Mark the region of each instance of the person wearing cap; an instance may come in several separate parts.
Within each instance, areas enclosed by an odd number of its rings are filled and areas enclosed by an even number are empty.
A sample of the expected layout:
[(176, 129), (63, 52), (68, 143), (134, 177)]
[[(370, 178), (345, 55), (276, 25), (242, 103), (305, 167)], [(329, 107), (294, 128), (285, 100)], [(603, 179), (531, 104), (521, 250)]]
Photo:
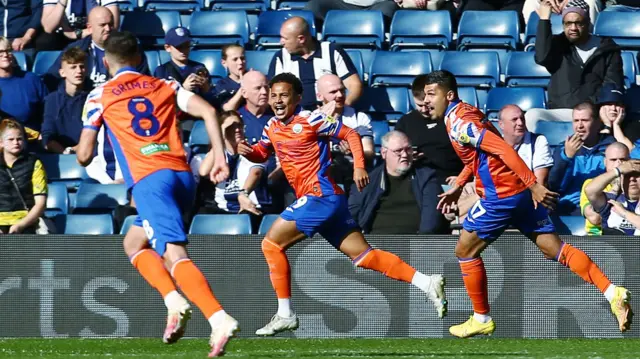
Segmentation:
[(613, 135), (616, 140), (617, 141), (626, 145), (628, 149), (632, 150), (635, 146), (629, 138), (627, 138), (622, 127), (626, 114), (623, 98), (624, 94), (624, 88), (618, 88), (615, 84), (609, 83), (605, 83), (602, 87), (598, 97), (597, 104), (600, 107), (599, 112), (599, 117), (603, 124), (603, 128), (600, 133)]
[[(600, 12), (608, 10), (608, 6), (603, 11), (601, 3), (599, 0), (584, 0), (588, 6), (589, 18), (591, 25), (594, 26)], [(527, 24), (533, 12), (539, 12), (541, 0), (525, 0), (522, 12), (524, 19)], [(552, 2), (551, 11), (556, 14), (561, 15), (563, 10), (568, 4), (569, 0), (553, 0)], [(607, 4), (611, 1), (619, 1), (617, 0), (607, 0)], [(626, 0), (630, 2), (635, 0)]]
[(551, 76), (548, 88), (548, 96), (547, 109), (530, 109), (525, 116), (528, 128), (533, 132), (537, 131), (537, 121), (542, 120), (568, 122), (572, 120), (572, 107), (586, 101), (595, 102), (600, 89), (604, 83), (613, 83), (619, 88), (624, 87), (621, 48), (610, 38), (593, 35), (590, 30), (589, 5), (583, 0), (570, 0), (562, 11), (563, 33), (555, 35), (552, 33), (550, 17), (553, 5), (552, 0), (544, 0), (539, 9), (540, 21), (537, 28), (535, 47), (535, 62), (545, 67)]

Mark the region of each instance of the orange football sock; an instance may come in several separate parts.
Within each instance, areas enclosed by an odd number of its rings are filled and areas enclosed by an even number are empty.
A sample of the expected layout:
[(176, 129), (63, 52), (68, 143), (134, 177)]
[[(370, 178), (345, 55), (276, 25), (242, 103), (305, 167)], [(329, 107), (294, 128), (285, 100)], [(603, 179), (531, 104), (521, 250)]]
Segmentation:
[(171, 276), (165, 267), (162, 258), (154, 251), (150, 249), (143, 249), (131, 257), (131, 263), (139, 272), (146, 281), (161, 294), (163, 298), (169, 293), (176, 290), (176, 287)]
[(175, 262), (172, 268), (171, 273), (180, 287), (182, 291), (187, 297), (191, 301), (199, 308), (206, 318), (210, 318), (215, 313), (223, 309), (213, 294), (208, 282), (202, 273), (189, 258), (184, 258)]
[(488, 314), (490, 310), (488, 295), (488, 288), (486, 271), (481, 257), (469, 260), (459, 260), (464, 284), (468, 294), (471, 300), (474, 312), (480, 314)]
[(291, 298), (291, 278), (290, 265), (287, 257), (282, 247), (266, 238), (262, 242), (261, 247), (269, 268), (270, 277), (272, 285), (276, 293), (278, 299), (282, 299)]
[(610, 281), (594, 262), (581, 250), (563, 242), (563, 245), (557, 258), (558, 262), (567, 267), (582, 278), (587, 282), (595, 285), (603, 294), (611, 283)]
[(416, 270), (401, 259), (395, 254), (381, 250), (369, 248), (369, 249), (361, 254), (353, 260), (354, 265), (383, 273), (387, 277), (412, 284), (412, 280), (416, 272)]

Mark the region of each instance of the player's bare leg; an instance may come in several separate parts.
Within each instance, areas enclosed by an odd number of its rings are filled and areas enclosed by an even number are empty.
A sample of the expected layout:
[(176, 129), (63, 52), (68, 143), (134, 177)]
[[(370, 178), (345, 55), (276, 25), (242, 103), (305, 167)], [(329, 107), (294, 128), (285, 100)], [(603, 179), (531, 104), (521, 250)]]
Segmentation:
[(633, 313), (629, 303), (631, 294), (627, 289), (619, 286), (615, 286), (589, 257), (581, 250), (561, 241), (556, 233), (550, 233), (538, 234), (534, 233), (529, 236), (532, 240), (539, 248), (546, 258), (557, 261), (568, 268), (589, 283), (595, 285), (604, 295), (610, 303), (612, 312), (618, 321), (619, 329), (623, 332), (630, 329)]
[(447, 302), (444, 289), (445, 285), (445, 280), (442, 275), (437, 274), (430, 276), (424, 274), (409, 265), (396, 255), (392, 253), (378, 249), (373, 249), (367, 242), (361, 232), (357, 231), (352, 231), (343, 240), (340, 245), (339, 250), (350, 258), (355, 266), (374, 270), (379, 272), (390, 278), (406, 282), (412, 284), (425, 293), (436, 309), (438, 316), (441, 318), (445, 316), (447, 311)]
[(291, 301), (291, 272), (289, 263), (285, 250), (306, 237), (298, 230), (294, 221), (288, 221), (279, 217), (274, 223), (265, 237), (262, 242), (262, 250), (269, 267), (270, 278), (278, 299), (278, 310), (269, 323), (256, 331), (256, 335), (267, 336), (271, 336), (284, 331), (296, 330), (299, 325), (298, 319), (293, 309)]
[(147, 237), (143, 228), (138, 226), (131, 226), (125, 237), (123, 244), (124, 249), (134, 267), (138, 270), (145, 280), (161, 294), (168, 311), (167, 324), (163, 336), (163, 342), (169, 344), (174, 343), (183, 336), (187, 321), (190, 319), (192, 310), (189, 304), (183, 296), (178, 292), (169, 272), (166, 268), (162, 258), (153, 250), (149, 247)]
[(455, 248), (455, 253), (459, 261), (466, 290), (472, 302), (474, 313), (467, 321), (461, 324), (452, 326), (449, 330), (452, 335), (463, 338), (469, 337), (481, 334), (486, 335), (491, 335), (495, 330), (495, 324), (489, 314), (490, 310), (488, 298), (488, 288), (486, 271), (481, 257), (480, 256), (483, 250), (488, 246), (487, 242), (479, 238), (475, 232), (469, 232), (463, 229)]
[(208, 357), (216, 357), (224, 354), (224, 348), (230, 338), (232, 338), (239, 329), (238, 322), (224, 311), (221, 305), (213, 294), (208, 282), (202, 273), (189, 258), (185, 247), (181, 244), (168, 243), (163, 257), (172, 264), (171, 275), (184, 293), (201, 311), (209, 322), (212, 328), (212, 332), (210, 341), (211, 351)]

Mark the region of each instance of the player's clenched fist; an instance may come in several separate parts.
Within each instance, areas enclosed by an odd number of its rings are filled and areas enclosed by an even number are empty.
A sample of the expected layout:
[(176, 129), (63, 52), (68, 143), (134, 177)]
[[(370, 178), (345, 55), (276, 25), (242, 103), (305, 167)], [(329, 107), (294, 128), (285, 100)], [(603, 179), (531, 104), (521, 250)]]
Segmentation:
[(229, 177), (229, 169), (228, 165), (224, 156), (220, 158), (216, 156), (213, 167), (210, 173), (210, 178), (211, 182), (215, 184), (223, 182)]
[(559, 194), (551, 191), (542, 185), (536, 182), (530, 189), (534, 203), (535, 208), (537, 208), (537, 205), (540, 204), (546, 208), (551, 210), (555, 209), (559, 195)]
[(366, 170), (361, 168), (355, 168), (354, 171), (353, 179), (355, 184), (356, 184), (358, 191), (360, 191), (361, 192), (364, 187), (369, 184), (369, 178), (368, 174)]
[(253, 148), (252, 147), (248, 142), (249, 141), (244, 140), (238, 144), (237, 149), (238, 153), (243, 156), (246, 156), (253, 152)]

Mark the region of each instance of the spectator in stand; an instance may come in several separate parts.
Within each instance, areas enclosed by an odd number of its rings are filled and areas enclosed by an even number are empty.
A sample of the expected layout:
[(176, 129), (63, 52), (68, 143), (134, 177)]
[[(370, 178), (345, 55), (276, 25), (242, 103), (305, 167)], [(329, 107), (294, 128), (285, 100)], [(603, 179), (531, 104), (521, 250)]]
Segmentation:
[(47, 178), (43, 165), (37, 158), (26, 151), (26, 141), (24, 129), (18, 122), (12, 119), (4, 119), (0, 124), (0, 234), (35, 234), (38, 226), (39, 219), (43, 214), (46, 206), (47, 186)]
[(11, 43), (5, 37), (0, 37), (0, 110), (10, 117), (14, 118), (26, 128), (28, 141), (38, 137), (37, 131), (41, 129), (44, 100), (48, 92), (42, 80), (36, 75), (30, 72), (25, 72), (14, 66)]
[(614, 83), (619, 88), (623, 87), (623, 73), (620, 47), (610, 38), (601, 38), (591, 34), (589, 22), (589, 6), (582, 0), (570, 0), (562, 12), (564, 30), (562, 34), (552, 35), (550, 16), (552, 7), (551, 0), (545, 0), (539, 9), (540, 21), (537, 30), (535, 49), (535, 61), (546, 68), (552, 74), (548, 89), (548, 109), (530, 109), (526, 114), (527, 127), (532, 131), (536, 132), (536, 122), (541, 119), (552, 121), (571, 121), (572, 108), (577, 105), (586, 101), (596, 102), (596, 97), (604, 83)]
[[(87, 53), (86, 70), (86, 75), (87, 79), (86, 84), (88, 91), (106, 82), (110, 77), (108, 71), (103, 62), (104, 54), (104, 43), (117, 26), (114, 25), (114, 14), (107, 8), (98, 6), (93, 8), (89, 14), (86, 32), (89, 36), (83, 38), (68, 45), (65, 50), (72, 47), (78, 47)], [(49, 89), (54, 90), (58, 85), (61, 80), (59, 71), (61, 67), (61, 56), (59, 56), (49, 69), (45, 77), (45, 80)], [(149, 71), (147, 64), (146, 59), (142, 53), (142, 60), (137, 70), (148, 75)], [(66, 0), (71, 2), (80, 0)]]
[(276, 53), (270, 65), (268, 77), (270, 78), (281, 73), (291, 73), (297, 76), (301, 81), (304, 89), (301, 105), (304, 109), (315, 110), (318, 104), (317, 89), (317, 80), (324, 74), (331, 73), (340, 77), (348, 91), (345, 105), (352, 106), (362, 94), (363, 86), (356, 69), (347, 53), (338, 44), (327, 42), (319, 42), (311, 36), (307, 22), (303, 18), (295, 16), (285, 21), (281, 27), (280, 34), (283, 48)]
[(416, 109), (402, 116), (398, 121), (394, 129), (403, 132), (407, 135), (414, 146), (413, 158), (415, 167), (422, 167), (426, 166), (435, 170), (439, 183), (443, 184), (447, 183), (448, 178), (456, 178), (463, 168), (463, 164), (455, 152), (451, 144), (444, 123), (437, 121), (431, 121), (429, 115), (430, 109), (424, 105), (425, 94), (424, 89), (427, 75), (422, 74), (416, 77), (413, 82), (411, 91), (416, 105)]
[[(395, 12), (401, 8), (399, 6), (404, 2), (401, 0), (396, 1), (390, 0), (310, 0), (303, 9), (312, 11), (315, 19), (317, 19), (319, 23), (323, 23), (327, 13), (331, 10), (376, 10), (382, 12), (386, 24), (390, 24)], [(412, 3), (419, 3), (415, 6), (422, 5), (421, 1), (416, 1)]]
[(36, 35), (41, 30), (40, 19), (42, 15), (42, 4), (40, 0), (5, 0), (0, 3), (0, 9), (2, 10), (4, 21), (0, 24), (1, 34), (11, 42), (12, 49), (15, 51), (25, 51), (34, 47)]
[[(588, 235), (603, 235), (602, 225), (602, 218), (599, 213), (594, 210), (587, 196), (586, 191), (587, 187), (594, 179), (587, 179), (583, 184), (580, 197), (580, 203), (581, 213), (585, 218), (585, 230)], [(627, 146), (619, 142), (613, 142), (605, 150), (604, 162), (605, 172), (615, 171), (615, 168), (619, 167), (623, 162), (629, 160), (629, 150)], [(621, 186), (619, 178), (615, 178), (604, 187), (601, 192), (611, 193), (615, 198), (621, 191)]]
[(45, 98), (44, 113), (44, 120), (41, 133), (43, 146), (50, 152), (68, 154), (75, 153), (75, 148), (78, 143), (83, 126), (82, 119), (82, 113), (85, 101), (88, 94), (84, 89), (86, 53), (81, 49), (74, 47), (65, 51), (62, 55), (60, 74), (64, 81), (55, 92), (51, 93)]
[(605, 149), (616, 140), (612, 136), (605, 134), (600, 134), (602, 123), (598, 117), (598, 111), (592, 103), (584, 102), (574, 107), (572, 116), (574, 134), (567, 138), (564, 144), (554, 151), (554, 165), (550, 171), (548, 183), (549, 189), (560, 193), (560, 199), (555, 212), (559, 215), (580, 215), (579, 205), (581, 188), (585, 180), (596, 177), (604, 172), (604, 164), (603, 160)]
[(461, 13), (472, 10), (477, 11), (516, 11), (519, 17), (521, 32), (525, 27), (525, 20), (523, 14), (523, 8), (526, 0), (467, 0), (461, 2), (462, 6), (460, 10)]
[(243, 99), (240, 89), (243, 76), (247, 71), (246, 66), (245, 50), (242, 46), (235, 44), (223, 46), (221, 53), (221, 64), (227, 69), (228, 75), (217, 82), (215, 88), (218, 100), (222, 105), (223, 111), (236, 110), (241, 106)]
[[(540, 12), (541, 0), (525, 0), (522, 12), (524, 19), (527, 24), (532, 13), (535, 12)], [(595, 23), (599, 14), (602, 10), (602, 8), (600, 0), (583, 0), (588, 5), (589, 18), (591, 25), (595, 25)], [(551, 7), (551, 12), (556, 14), (561, 15), (563, 11), (567, 6), (569, 0), (552, 0), (550, 5)], [(616, 1), (614, 0), (608, 0), (611, 1)]]
[[(318, 81), (318, 97), (324, 105), (335, 100), (335, 109), (332, 115), (334, 119), (341, 121), (343, 125), (353, 129), (360, 135), (363, 148), (363, 153), (367, 164), (372, 164), (375, 153), (371, 121), (368, 115), (362, 112), (358, 112), (352, 107), (345, 105), (346, 94), (344, 85), (338, 76), (331, 74), (325, 74)], [(353, 183), (353, 159), (347, 140), (342, 140), (332, 139), (331, 145), (332, 163), (332, 172), (334, 180), (339, 184), (342, 184), (347, 191), (347, 196), (350, 188)]]
[(413, 159), (413, 150), (408, 137), (403, 133), (396, 130), (383, 135), (381, 153), (384, 163), (371, 171), (369, 175), (370, 183), (360, 193), (355, 186), (351, 189), (349, 199), (350, 212), (364, 233), (379, 234), (439, 234), (450, 233), (448, 222), (436, 207), (439, 200), (438, 195), (442, 193), (442, 188), (438, 181), (435, 170), (427, 167), (416, 168), (412, 167)]
[[(110, 11), (112, 20), (111, 27), (117, 29), (119, 28), (120, 16), (120, 11), (118, 5), (117, 0), (43, 0), (43, 7), (41, 21), (42, 26), (46, 34), (40, 41), (44, 47), (40, 50), (60, 50), (73, 41), (78, 41), (83, 39), (92, 35), (92, 30), (87, 26), (90, 21), (91, 12), (97, 7), (105, 7), (106, 10)], [(44, 45), (45, 41), (48, 45)]]
[[(599, 116), (604, 125), (601, 133), (610, 134), (614, 136), (616, 141), (624, 143), (631, 151), (635, 146), (634, 141), (638, 139), (640, 135), (640, 123), (637, 119), (627, 118), (624, 102), (624, 88), (618, 88), (615, 84), (609, 83), (605, 83), (602, 87), (598, 97), (598, 104), (600, 107)], [(634, 136), (632, 140), (631, 136)]]
[(110, 141), (107, 137), (103, 126), (98, 133), (96, 148), (97, 152), (91, 163), (86, 168), (87, 176), (102, 184), (124, 184), (124, 179), (120, 167), (115, 156), (115, 153)]
[[(637, 205), (640, 198), (640, 161), (636, 160), (629, 160), (623, 162), (618, 166), (602, 174), (595, 178), (586, 186), (585, 191), (587, 197), (593, 208), (602, 218), (603, 234), (623, 234), (632, 236), (636, 236), (640, 235), (640, 206)], [(615, 179), (619, 179), (622, 185), (622, 192), (618, 194), (607, 192), (606, 189)]]
[(261, 73), (257, 71), (250, 71), (243, 75), (239, 93), (242, 95), (245, 105), (239, 108), (238, 111), (245, 126), (245, 134), (247, 139), (252, 146), (259, 141), (265, 126), (273, 114), (268, 102), (269, 91), (267, 78)]

